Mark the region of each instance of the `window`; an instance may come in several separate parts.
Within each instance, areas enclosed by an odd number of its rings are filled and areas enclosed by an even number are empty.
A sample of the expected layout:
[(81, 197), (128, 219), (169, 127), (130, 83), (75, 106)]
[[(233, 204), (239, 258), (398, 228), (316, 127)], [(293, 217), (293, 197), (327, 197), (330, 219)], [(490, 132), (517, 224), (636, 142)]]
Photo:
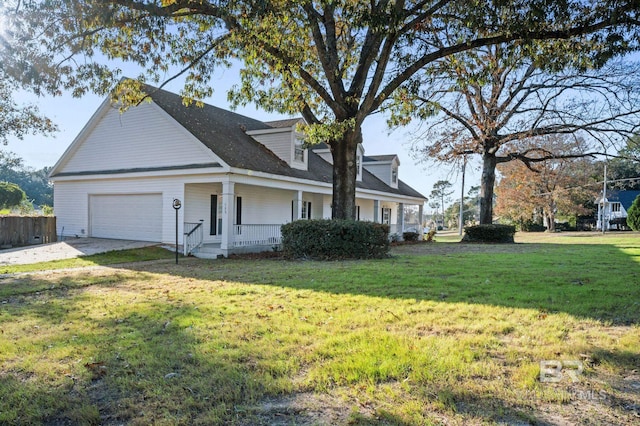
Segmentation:
[(357, 178), (359, 181), (362, 177), (362, 172), (361, 165), (362, 163), (361, 158), (363, 158), (359, 155), (357, 155), (356, 162), (356, 166)]
[(387, 208), (383, 207), (382, 210), (382, 223), (385, 224), (390, 225), (391, 215), (391, 208)]
[[(299, 219), (311, 219), (311, 209), (312, 205), (311, 202), (306, 201), (302, 201), (302, 205), (301, 218)], [(291, 213), (291, 217), (292, 221), (296, 219), (295, 200), (292, 201)]]
[(392, 171), (391, 178), (392, 184), (397, 184), (398, 180), (398, 168), (395, 166), (392, 167)]
[(295, 161), (304, 162), (304, 146), (302, 141), (298, 139), (296, 139), (294, 150), (294, 159)]
[(621, 203), (617, 202), (613, 202), (610, 204), (611, 208), (611, 212), (620, 212), (621, 210)]
[(236, 225), (241, 225), (242, 223), (242, 197), (237, 196), (239, 197), (236, 197)]
[(211, 195), (210, 216), (210, 235), (220, 235), (222, 228), (222, 206), (217, 195), (213, 194), (215, 195)]
[(302, 206), (302, 213), (301, 215), (302, 219), (311, 219), (311, 202), (309, 202), (303, 201)]

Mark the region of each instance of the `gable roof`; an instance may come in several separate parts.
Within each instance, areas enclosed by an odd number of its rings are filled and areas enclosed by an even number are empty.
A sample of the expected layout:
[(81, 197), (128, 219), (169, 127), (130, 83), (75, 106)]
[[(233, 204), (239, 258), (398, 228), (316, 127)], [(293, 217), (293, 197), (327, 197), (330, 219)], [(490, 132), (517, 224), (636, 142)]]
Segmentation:
[[(207, 104), (201, 107), (193, 105), (185, 106), (180, 96), (160, 89), (149, 87), (147, 92), (153, 101), (231, 167), (257, 171), (284, 176), (312, 180), (327, 183), (332, 183), (333, 167), (310, 149), (308, 153), (308, 170), (293, 169), (283, 160), (278, 157), (271, 151), (248, 135), (245, 131), (291, 127), (299, 122), (301, 118), (263, 122)], [(367, 171), (363, 169), (363, 180), (357, 183), (357, 188), (391, 193), (419, 198), (427, 198), (400, 180), (397, 190), (389, 186)]]
[[(145, 86), (145, 90), (151, 100), (200, 142), (230, 167), (265, 173), (326, 183), (332, 183), (333, 167), (310, 149), (308, 153), (308, 170), (293, 169), (283, 160), (266, 147), (246, 133), (250, 131), (289, 128), (300, 122), (301, 118), (264, 122), (207, 104), (184, 106), (182, 96), (150, 86)], [(377, 191), (418, 198), (425, 198), (422, 194), (402, 182), (396, 189), (390, 187), (368, 172), (364, 172), (362, 182), (357, 182), (357, 188)], [(89, 174), (104, 174), (103, 172), (64, 172), (65, 176)]]
[(607, 192), (607, 200), (609, 203), (614, 202), (620, 202), (625, 210), (629, 210), (634, 201), (640, 194), (640, 190), (612, 190)]

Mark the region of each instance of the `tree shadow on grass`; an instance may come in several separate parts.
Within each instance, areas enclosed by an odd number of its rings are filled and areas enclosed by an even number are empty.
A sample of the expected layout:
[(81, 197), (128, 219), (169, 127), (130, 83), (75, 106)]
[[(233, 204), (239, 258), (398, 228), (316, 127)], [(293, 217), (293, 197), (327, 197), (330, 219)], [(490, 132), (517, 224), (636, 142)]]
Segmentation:
[(639, 258), (613, 246), (568, 244), (564, 245), (537, 244), (533, 245), (519, 244), (517, 249), (506, 249), (501, 244), (497, 253), (494, 246), (486, 246), (485, 253), (474, 244), (471, 250), (445, 251), (442, 255), (434, 252), (427, 256), (404, 255), (382, 260), (330, 262), (269, 260), (234, 260), (210, 261), (189, 259), (178, 265), (132, 265), (131, 269), (172, 274), (181, 277), (241, 282), (252, 285), (262, 285), (349, 295), (360, 295), (393, 299), (476, 304), (537, 310), (544, 314), (563, 312), (579, 318), (589, 318), (618, 325), (640, 324), (640, 263)]
[[(202, 291), (217, 292), (217, 282), (235, 282), (246, 288), (227, 291), (229, 304), (252, 286), (300, 290), (299, 295), (311, 292), (407, 300), (489, 305), (538, 310), (542, 316), (548, 312), (565, 312), (578, 317), (599, 319), (618, 324), (638, 324), (637, 289), (638, 266), (623, 252), (614, 250), (585, 253), (583, 246), (546, 247), (542, 256), (532, 257), (530, 253), (478, 254), (451, 253), (441, 256), (401, 256), (388, 260), (355, 262), (210, 261), (190, 260), (178, 264), (129, 265), (131, 271), (141, 271), (129, 285), (130, 273), (113, 270), (98, 278), (78, 274), (58, 279), (21, 278), (6, 288), (0, 288), (0, 299), (4, 301), (0, 324), (16, 321), (50, 330), (53, 336), (39, 339), (29, 361), (47, 359), (48, 353), (65, 347), (65, 353), (54, 358), (60, 360), (53, 374), (42, 373), (27, 361), (0, 370), (0, 413), (27, 416), (29, 412), (20, 401), (31, 400), (47, 409), (22, 423), (67, 424), (147, 424), (156, 422), (216, 424), (261, 424), (254, 407), (278, 389), (273, 380), (287, 379), (286, 372), (266, 372), (258, 365), (267, 358), (277, 359), (288, 356), (276, 345), (270, 348), (253, 346), (263, 331), (231, 320), (232, 316), (211, 311), (206, 313), (172, 293), (189, 292), (190, 279), (211, 281)], [(472, 399), (451, 389), (453, 403), (481, 407), (475, 415), (498, 422), (505, 411), (494, 407), (509, 405), (498, 397)], [(599, 358), (625, 370), (636, 364), (638, 353), (600, 350)], [(395, 414), (384, 417), (362, 417), (356, 424), (410, 424)], [(155, 287), (156, 273), (173, 275), (176, 285), (160, 289)], [(523, 409), (507, 409), (505, 419), (539, 419)], [(280, 424), (305, 424), (304, 412), (284, 410), (291, 414)], [(193, 330), (200, 328), (204, 325), (228, 321), (227, 326), (200, 334)], [(625, 264), (627, 281), (611, 278)], [(248, 327), (239, 337), (229, 337), (230, 329)], [(597, 267), (592, 263), (595, 256), (607, 257)], [(633, 400), (616, 395), (621, 404), (629, 404)], [(0, 340), (14, 338), (16, 333), (4, 333)]]
[(4, 300), (0, 317), (0, 344), (13, 350), (6, 352), (0, 375), (0, 424), (45, 424), (50, 425), (111, 424), (253, 424), (253, 414), (235, 410), (252, 403), (269, 394), (269, 378), (262, 372), (256, 371), (249, 345), (244, 346), (218, 333), (210, 334), (211, 342), (204, 342), (193, 330), (192, 324), (199, 321), (201, 315), (197, 308), (177, 300), (162, 300), (158, 297), (142, 301), (133, 296), (128, 304), (126, 294), (107, 294), (117, 287), (118, 282), (98, 282), (91, 286), (69, 289), (65, 279), (57, 281), (22, 278), (19, 284), (44, 289), (25, 294), (21, 292)]

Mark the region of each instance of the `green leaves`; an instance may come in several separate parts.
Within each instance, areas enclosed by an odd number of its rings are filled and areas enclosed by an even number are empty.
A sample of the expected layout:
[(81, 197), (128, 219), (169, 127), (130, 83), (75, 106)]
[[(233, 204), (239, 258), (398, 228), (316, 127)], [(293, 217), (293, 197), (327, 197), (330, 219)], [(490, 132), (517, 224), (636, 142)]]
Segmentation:
[(6, 144), (11, 136), (23, 139), (27, 134), (38, 133), (42, 133), (46, 134), (54, 132), (58, 129), (51, 120), (41, 115), (36, 105), (27, 105), (19, 104), (13, 99), (10, 84), (13, 83), (0, 69), (0, 144)]
[(0, 182), (0, 208), (11, 208), (19, 205), (26, 199), (26, 195), (22, 189), (17, 185), (12, 183), (4, 182)]
[(640, 195), (634, 201), (628, 212), (627, 219), (627, 223), (632, 230), (636, 231), (640, 231)]

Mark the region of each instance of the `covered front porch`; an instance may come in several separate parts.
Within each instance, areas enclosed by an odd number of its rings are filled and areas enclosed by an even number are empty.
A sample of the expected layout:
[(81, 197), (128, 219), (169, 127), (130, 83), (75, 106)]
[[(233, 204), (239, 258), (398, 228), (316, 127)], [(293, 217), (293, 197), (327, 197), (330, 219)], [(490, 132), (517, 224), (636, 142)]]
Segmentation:
[[(225, 257), (233, 253), (255, 252), (277, 250), (281, 244), (281, 226), (294, 220), (331, 218), (331, 188), (292, 187), (287, 188), (234, 181), (230, 179), (218, 182), (188, 183), (184, 184), (183, 207), (179, 212), (182, 217), (181, 245), (184, 254), (207, 258)], [(413, 216), (405, 214), (406, 204), (389, 200), (379, 199), (369, 194), (364, 194), (356, 199), (358, 220), (365, 220), (388, 224), (395, 238), (400, 238), (405, 230), (413, 230), (420, 232), (422, 228), (417, 218), (421, 217), (422, 207), (415, 204)]]

